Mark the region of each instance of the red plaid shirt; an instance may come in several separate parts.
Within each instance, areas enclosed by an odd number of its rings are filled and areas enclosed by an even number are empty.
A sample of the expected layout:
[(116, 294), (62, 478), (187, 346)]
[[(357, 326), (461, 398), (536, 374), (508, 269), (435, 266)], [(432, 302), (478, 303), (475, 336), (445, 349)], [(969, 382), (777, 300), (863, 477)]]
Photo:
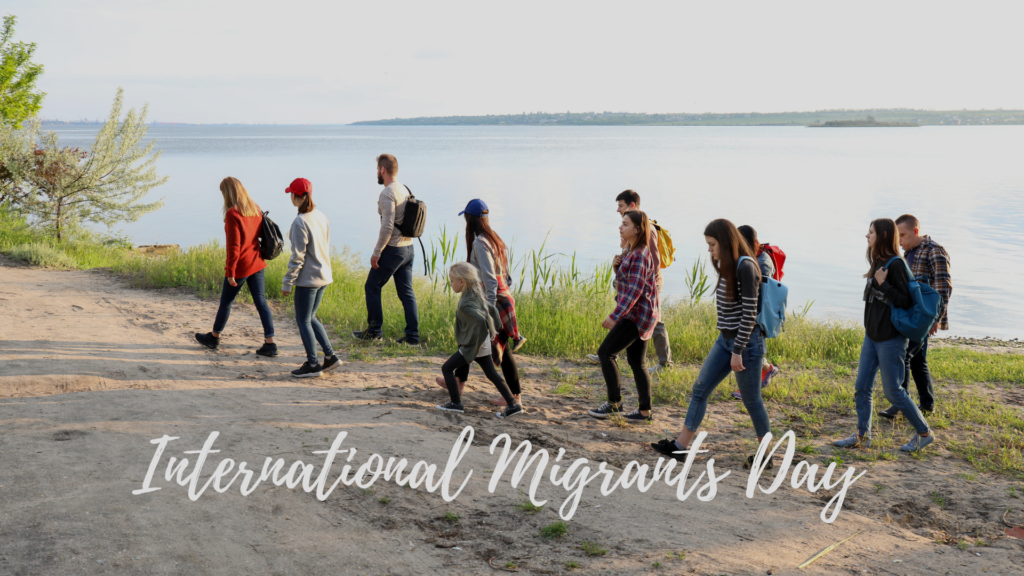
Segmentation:
[(924, 235), (921, 243), (909, 252), (913, 252), (913, 262), (911, 266), (911, 270), (914, 277), (927, 276), (929, 285), (941, 295), (945, 308), (938, 324), (940, 330), (949, 330), (948, 317), (948, 305), (952, 290), (949, 255), (943, 247), (931, 239), (928, 235)]
[(648, 340), (652, 337), (655, 327), (660, 319), (660, 300), (656, 285), (656, 270), (649, 250), (646, 246), (639, 250), (631, 251), (624, 255), (616, 271), (616, 307), (610, 316), (613, 321), (630, 320), (637, 325), (641, 340)]

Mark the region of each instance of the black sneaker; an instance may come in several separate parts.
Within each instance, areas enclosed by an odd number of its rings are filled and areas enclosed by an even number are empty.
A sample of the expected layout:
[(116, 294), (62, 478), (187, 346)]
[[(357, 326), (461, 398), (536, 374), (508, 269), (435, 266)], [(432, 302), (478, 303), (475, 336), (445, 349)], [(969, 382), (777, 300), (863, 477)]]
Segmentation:
[(210, 333), (196, 333), (195, 336), (196, 341), (205, 346), (211, 349), (216, 349), (219, 344), (219, 337), (215, 337)]
[(500, 419), (504, 419), (513, 417), (522, 414), (523, 410), (519, 404), (514, 404), (508, 407), (504, 410), (500, 412), (496, 413), (496, 417)]
[(631, 412), (623, 416), (627, 422), (634, 423), (648, 423), (653, 422), (653, 412), (647, 416), (642, 415), (639, 409)]
[(262, 347), (256, 350), (255, 354), (262, 356), (270, 357), (274, 357), (278, 356), (278, 351), (276, 343), (264, 343)]
[(932, 407), (926, 408), (922, 406), (918, 406), (920, 412), (924, 414), (932, 414), (934, 411), (934, 407)]
[(405, 344), (411, 346), (420, 346), (420, 341), (418, 337), (403, 336), (403, 337), (398, 339), (397, 343), (401, 344)]
[(455, 412), (460, 413), (464, 413), (463, 405), (460, 403), (449, 402), (443, 405), (436, 405), (435, 408), (439, 410)]
[(517, 340), (514, 340), (511, 349), (513, 353), (518, 352), (527, 341), (527, 337), (523, 337)]
[(900, 411), (897, 407), (891, 405), (888, 409), (877, 412), (879, 416), (892, 420), (899, 415)]
[(670, 439), (663, 439), (656, 443), (651, 443), (651, 447), (657, 452), (661, 454), (681, 462), (686, 461), (687, 454), (677, 453), (681, 450), (676, 445), (674, 440)]
[(312, 365), (311, 366), (307, 360), (299, 369), (291, 371), (292, 376), (298, 378), (319, 377), (321, 374), (322, 368), (319, 363)]
[(336, 368), (344, 363), (335, 355), (333, 355), (330, 357), (325, 359), (322, 365), (321, 371), (326, 372), (335, 368)]
[(367, 330), (363, 331), (354, 331), (352, 334), (355, 339), (365, 341), (378, 340), (378, 341), (383, 339), (382, 333), (380, 331)]
[(592, 409), (588, 411), (589, 415), (597, 418), (604, 419), (611, 415), (621, 413), (621, 408), (610, 402), (606, 402), (596, 409)]
[[(753, 464), (754, 456), (748, 456), (746, 463), (744, 465), (744, 469), (749, 469)], [(764, 469), (769, 470), (773, 469), (774, 467), (773, 459), (770, 457)]]

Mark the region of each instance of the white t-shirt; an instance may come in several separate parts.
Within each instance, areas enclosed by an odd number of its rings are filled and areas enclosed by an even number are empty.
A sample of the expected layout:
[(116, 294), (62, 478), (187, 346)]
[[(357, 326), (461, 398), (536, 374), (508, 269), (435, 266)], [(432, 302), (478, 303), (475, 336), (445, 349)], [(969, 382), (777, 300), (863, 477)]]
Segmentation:
[(487, 338), (481, 346), (476, 356), (478, 358), (491, 355), (491, 345), (490, 338)]

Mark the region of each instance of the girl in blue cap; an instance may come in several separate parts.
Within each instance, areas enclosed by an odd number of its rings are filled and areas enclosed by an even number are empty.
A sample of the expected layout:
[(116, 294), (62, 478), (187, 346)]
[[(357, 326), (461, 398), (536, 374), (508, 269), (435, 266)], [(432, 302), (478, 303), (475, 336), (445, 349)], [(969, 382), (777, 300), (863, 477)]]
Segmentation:
[[(489, 208), (482, 199), (472, 199), (459, 215), (466, 218), (467, 261), (477, 268), (482, 284), (484, 297), (489, 304), (495, 306), (499, 313), (500, 323), (497, 327), (497, 334), (491, 343), (491, 356), (494, 363), (500, 366), (504, 377), (517, 403), (521, 403), (520, 379), (513, 352), (518, 350), (526, 341), (519, 331), (515, 309), (515, 301), (510, 289), (508, 250), (500, 237), (489, 225)], [(468, 378), (468, 365), (456, 373), (461, 388)], [(492, 405), (507, 406), (506, 400), (501, 396), (489, 399)], [(437, 384), (442, 384), (440, 377)]]

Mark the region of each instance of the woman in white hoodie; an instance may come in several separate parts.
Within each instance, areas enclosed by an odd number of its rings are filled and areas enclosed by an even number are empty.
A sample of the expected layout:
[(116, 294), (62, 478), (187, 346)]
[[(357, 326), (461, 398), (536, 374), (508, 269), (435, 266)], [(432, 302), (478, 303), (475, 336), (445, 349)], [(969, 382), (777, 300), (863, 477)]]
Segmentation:
[[(330, 256), (329, 224), (325, 215), (317, 209), (311, 197), (312, 185), (307, 179), (299, 178), (294, 180), (285, 191), (290, 194), (293, 205), (298, 208), (298, 215), (292, 223), (289, 233), (291, 248), (291, 257), (288, 264), (288, 270), (283, 279), (282, 292), (285, 297), (294, 291), (295, 314), (301, 339), (308, 359), (299, 369), (292, 371), (294, 377), (318, 377), (321, 373), (335, 368), (342, 363), (335, 354), (325, 328), (315, 316), (326, 288), (333, 280)], [(318, 362), (315, 342), (318, 342), (324, 353), (324, 361), (322, 365)]]

